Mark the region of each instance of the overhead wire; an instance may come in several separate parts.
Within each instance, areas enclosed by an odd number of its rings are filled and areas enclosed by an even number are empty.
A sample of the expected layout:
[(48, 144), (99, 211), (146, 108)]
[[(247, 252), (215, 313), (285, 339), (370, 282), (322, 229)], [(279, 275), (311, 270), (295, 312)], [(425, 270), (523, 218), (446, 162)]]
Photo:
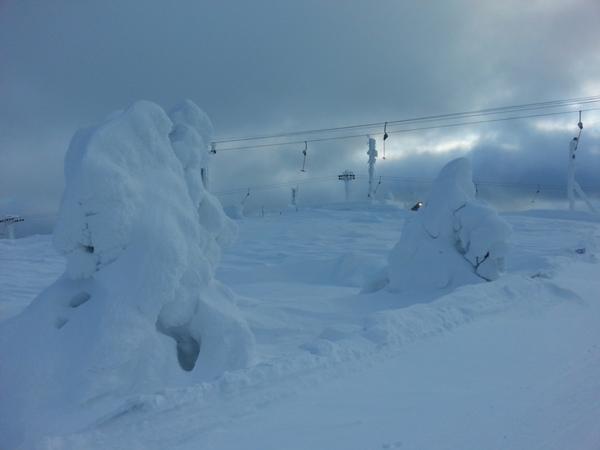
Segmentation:
[(364, 128), (379, 128), (391, 125), (408, 124), (418, 122), (425, 122), (435, 120), (441, 120), (458, 119), (515, 112), (520, 112), (544, 109), (583, 105), (600, 102), (600, 95), (592, 96), (582, 97), (514, 105), (459, 112), (416, 117), (384, 122), (376, 122), (343, 126), (295, 131), (272, 134), (217, 139), (212, 142), (214, 144), (221, 144), (257, 140), (264, 140), (302, 135), (329, 133)]
[[(558, 184), (542, 184), (534, 182), (508, 181), (478, 180), (473, 180), (473, 183), (479, 186), (489, 186), (512, 189), (535, 189), (537, 195), (542, 191), (555, 190), (560, 191), (564, 190), (564, 185)], [(395, 181), (416, 184), (431, 184), (435, 181), (433, 179), (404, 177), (398, 176), (390, 176), (382, 175), (383, 180), (390, 179)], [(588, 186), (589, 189), (596, 192), (600, 191), (600, 186), (595, 188)], [(360, 177), (364, 177), (362, 174)]]
[[(216, 195), (227, 195), (238, 194), (251, 191), (270, 190), (302, 184), (315, 182), (338, 181), (338, 175), (328, 175), (326, 176), (314, 177), (298, 180), (292, 180), (287, 182), (259, 185), (246, 186), (224, 191), (217, 191), (213, 193)], [(475, 180), (472, 182), (478, 186), (488, 186), (513, 189), (535, 189), (537, 196), (543, 191), (559, 191), (564, 189), (564, 186), (557, 184), (543, 184), (532, 182), (523, 182), (517, 181), (507, 182), (488, 180)], [(378, 185), (382, 184), (384, 180), (389, 180), (401, 183), (414, 184), (422, 184), (426, 185), (433, 184), (434, 179), (396, 176), (380, 175)], [(366, 175), (356, 175), (356, 179), (367, 179)]]
[(260, 185), (247, 186), (228, 190), (224, 191), (217, 191), (213, 193), (216, 195), (227, 195), (238, 194), (249, 190), (253, 191), (264, 190), (276, 189), (284, 187), (291, 186), (299, 184), (304, 184), (310, 182), (319, 182), (337, 179), (337, 175), (332, 175), (328, 176), (324, 176), (307, 178), (303, 179), (284, 182)]
[[(403, 128), (390, 130), (397, 134), (428, 130), (449, 128), (472, 125), (523, 119), (555, 116), (576, 113), (579, 111), (570, 110), (568, 111), (562, 111), (512, 116), (496, 118), (492, 118), (474, 121), (469, 121), (410, 128)], [(352, 134), (317, 138), (302, 140), (259, 144), (230, 147), (219, 149), (220, 152), (228, 151), (249, 150), (255, 150), (269, 148), (303, 144), (308, 143), (322, 142), (357, 138), (366, 136), (365, 132), (358, 134)], [(595, 108), (579, 109), (583, 112), (590, 111), (598, 111), (600, 108)], [(378, 136), (382, 133), (368, 133), (372, 136)]]
[[(388, 131), (396, 133), (403, 133), (457, 127), (514, 120), (565, 115), (579, 112), (581, 121), (581, 112), (600, 110), (600, 107), (583, 109), (580, 105), (600, 103), (600, 96), (583, 97), (492, 108), (455, 113), (432, 115), (391, 121), (298, 131), (268, 135), (243, 137), (216, 140), (211, 143), (211, 151), (216, 154), (217, 144), (224, 144), (257, 140), (267, 140), (300, 135), (332, 133), (349, 130), (363, 129), (360, 133), (345, 134), (330, 136), (319, 136), (309, 139), (257, 143), (253, 144), (218, 148), (218, 151), (230, 151), (263, 149), (304, 144), (302, 172), (306, 164), (306, 152), (308, 143), (323, 142), (366, 137), (368, 129), (383, 126), (383, 133), (368, 133), (368, 135), (389, 137)], [(311, 182), (333, 181), (337, 179), (337, 175), (331, 175), (271, 184), (242, 187), (226, 191), (214, 192), (218, 195), (236, 194), (252, 190), (265, 190), (274, 189)], [(476, 185), (516, 188), (537, 187), (536, 196), (540, 193), (540, 189), (549, 190), (560, 190), (564, 187), (560, 185), (540, 185), (536, 183), (506, 182), (499, 182), (482, 180), (476, 181)], [(430, 184), (433, 180), (381, 175), (379, 179), (378, 188), (384, 178), (399, 182), (420, 183)], [(578, 106), (577, 110), (566, 110), (546, 112), (539, 112), (531, 114), (518, 114), (531, 111), (538, 111), (543, 109), (572, 107)], [(450, 123), (436, 123), (429, 125), (406, 128), (406, 125), (426, 124), (435, 121), (454, 121)], [(502, 117), (488, 117), (488, 115), (503, 115)], [(517, 113), (516, 115), (505, 116), (512, 113)], [(481, 120), (464, 120), (481, 118)], [(364, 178), (361, 174), (356, 178)]]

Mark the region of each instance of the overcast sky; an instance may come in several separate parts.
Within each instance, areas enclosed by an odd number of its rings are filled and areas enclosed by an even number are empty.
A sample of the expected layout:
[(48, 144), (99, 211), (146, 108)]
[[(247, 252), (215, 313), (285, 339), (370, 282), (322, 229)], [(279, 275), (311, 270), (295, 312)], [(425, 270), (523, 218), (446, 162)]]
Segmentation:
[[(62, 160), (70, 138), (77, 128), (99, 122), (109, 113), (141, 98), (154, 101), (168, 108), (184, 97), (192, 99), (212, 117), (218, 137), (224, 137), (378, 121), (572, 97), (600, 94), (600, 2), (596, 0), (441, 0), (437, 1), (277, 0), (229, 1), (85, 0), (0, 0), (0, 206), (27, 212), (53, 212), (57, 208), (63, 186)], [(454, 155), (469, 154), (473, 158), (476, 178), (501, 181), (532, 180), (537, 183), (563, 183), (567, 144), (575, 132), (576, 115), (552, 119), (520, 121), (392, 136), (387, 149), (391, 157), (377, 166), (381, 174), (427, 178)], [(239, 155), (220, 153), (215, 160), (216, 190), (299, 178), (300, 148), (284, 151), (254, 151)], [(335, 174), (347, 167), (366, 172), (365, 139), (312, 146), (309, 155), (310, 176)], [(600, 118), (588, 112), (579, 170), (582, 184), (592, 185), (600, 169)], [(341, 194), (341, 187), (336, 185), (329, 191)]]

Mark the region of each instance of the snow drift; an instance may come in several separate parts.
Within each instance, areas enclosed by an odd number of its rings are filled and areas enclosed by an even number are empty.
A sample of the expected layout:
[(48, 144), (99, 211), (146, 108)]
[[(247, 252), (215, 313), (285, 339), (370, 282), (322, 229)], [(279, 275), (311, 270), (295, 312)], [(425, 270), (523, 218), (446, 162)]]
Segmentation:
[(443, 289), (452, 289), (461, 285), (497, 279), (504, 268), (504, 259), (507, 249), (507, 241), (510, 231), (508, 224), (490, 207), (476, 199), (470, 163), (463, 157), (452, 161), (443, 168), (434, 182), (427, 202), (403, 228), (401, 238), (390, 253), (387, 271), (388, 290), (421, 292)]
[(20, 431), (36, 429), (36, 422), (50, 424), (53, 411), (60, 408), (76, 410), (83, 405), (89, 410), (107, 400), (171, 385), (181, 385), (213, 378), (228, 370), (247, 366), (252, 358), (254, 341), (251, 332), (238, 311), (232, 293), (213, 278), (220, 255), (220, 247), (234, 239), (236, 226), (224, 213), (217, 199), (204, 189), (202, 179), (212, 127), (207, 116), (192, 102), (186, 101), (172, 111), (170, 117), (158, 106), (149, 102), (138, 102), (125, 111), (112, 114), (102, 125), (76, 132), (65, 158), (66, 185), (54, 236), (55, 247), (66, 257), (66, 271), (55, 283), (42, 292), (22, 314), (3, 324), (0, 334), (2, 400), (0, 404), (0, 434), (18, 439)]

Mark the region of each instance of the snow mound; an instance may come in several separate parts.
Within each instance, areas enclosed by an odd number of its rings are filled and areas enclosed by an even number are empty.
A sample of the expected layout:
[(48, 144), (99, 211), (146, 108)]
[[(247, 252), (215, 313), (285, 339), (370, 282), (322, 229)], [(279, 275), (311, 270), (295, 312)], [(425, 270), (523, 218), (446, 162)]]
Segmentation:
[(387, 288), (392, 291), (408, 291), (419, 292), (452, 289), (462, 285), (497, 279), (503, 270), (510, 227), (492, 208), (476, 199), (470, 163), (463, 157), (450, 162), (442, 169), (433, 185), (427, 202), (404, 227), (399, 241), (390, 252), (387, 271)]
[(36, 423), (52, 424), (53, 411), (63, 408), (76, 409), (85, 404), (88, 411), (106, 400), (174, 385), (182, 385), (215, 378), (228, 370), (246, 367), (252, 360), (254, 339), (229, 290), (214, 279), (214, 273), (220, 254), (220, 246), (232, 240), (236, 225), (226, 217), (218, 201), (204, 189), (200, 169), (206, 165), (208, 131), (212, 128), (206, 115), (193, 103), (186, 101), (171, 112), (171, 118), (158, 106), (149, 102), (137, 102), (125, 111), (113, 114), (101, 125), (75, 133), (65, 158), (66, 184), (54, 236), (54, 245), (66, 258), (65, 274), (39, 295), (22, 314), (4, 323), (0, 331), (2, 401), (0, 405), (0, 432), (17, 438), (27, 429), (36, 429)]

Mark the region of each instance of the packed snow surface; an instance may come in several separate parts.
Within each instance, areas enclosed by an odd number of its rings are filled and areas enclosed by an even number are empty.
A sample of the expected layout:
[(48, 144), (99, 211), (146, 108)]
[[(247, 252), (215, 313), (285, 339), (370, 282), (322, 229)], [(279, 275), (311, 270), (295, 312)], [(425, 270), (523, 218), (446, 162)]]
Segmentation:
[[(502, 216), (513, 230), (506, 256), (505, 274), (495, 281), (465, 285), (422, 303), (413, 303), (406, 292), (361, 293), (364, 284), (386, 268), (388, 254), (395, 244), (406, 220), (416, 215), (389, 205), (346, 205), (246, 218), (239, 222), (239, 240), (225, 251), (215, 277), (238, 293), (238, 306), (256, 338), (256, 362), (249, 367), (230, 371), (217, 379), (177, 386), (176, 379), (166, 388), (124, 391), (105, 400), (102, 409), (81, 410), (70, 416), (61, 408), (43, 423), (29, 423), (22, 449), (318, 449), (363, 450), (386, 449), (445, 449), (598, 450), (600, 443), (600, 304), (600, 267), (597, 259), (600, 225), (592, 216), (561, 211), (537, 211)], [(52, 248), (49, 236), (41, 236), (0, 243), (0, 320), (8, 321), (64, 270), (65, 262)], [(0, 448), (16, 447), (2, 428)], [(4, 406), (1, 417), (4, 428), (13, 418), (12, 411)], [(46, 380), (38, 379), (38, 393), (52, 388)], [(20, 344), (17, 350), (27, 357), (36, 350)], [(78, 308), (93, 306), (94, 296)], [(0, 367), (6, 371), (4, 347)], [(51, 401), (63, 403), (67, 400), (58, 396)]]

